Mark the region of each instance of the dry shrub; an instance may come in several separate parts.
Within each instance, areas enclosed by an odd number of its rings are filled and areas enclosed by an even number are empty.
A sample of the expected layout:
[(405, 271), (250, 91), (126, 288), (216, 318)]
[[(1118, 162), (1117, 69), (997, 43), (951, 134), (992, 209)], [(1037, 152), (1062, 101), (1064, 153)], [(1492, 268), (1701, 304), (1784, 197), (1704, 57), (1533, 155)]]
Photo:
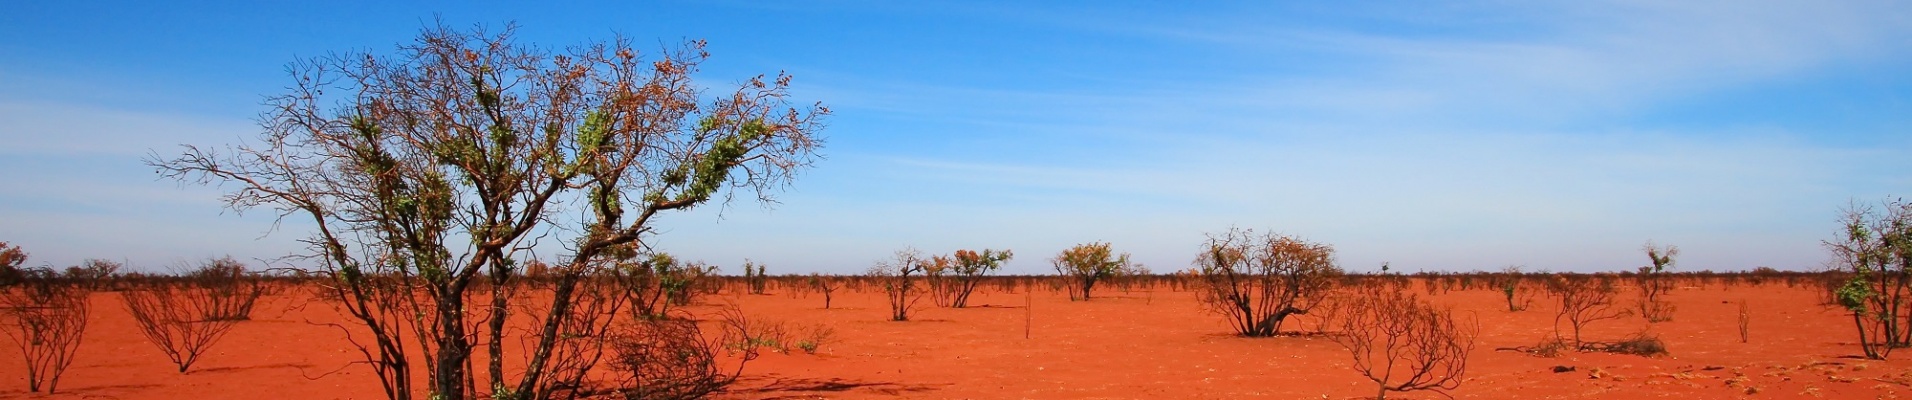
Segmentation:
[(1327, 297), (1313, 308), (1309, 315), (1315, 322), (1314, 334), (1329, 334), (1336, 329), (1340, 329), (1340, 325), (1353, 309), (1352, 305), (1359, 301), (1358, 296), (1346, 293), (1341, 293)]
[(833, 340), (835, 334), (835, 330), (828, 326), (819, 324), (811, 327), (807, 334), (796, 342), (796, 346), (807, 354), (816, 354), (823, 345)]
[(1562, 352), (1572, 350), (1568, 343), (1556, 336), (1550, 336), (1541, 340), (1538, 344), (1526, 351), (1537, 356), (1551, 358), (1559, 356)]
[(1534, 291), (1523, 287), (1523, 266), (1509, 266), (1503, 268), (1502, 272), (1494, 277), (1496, 285), (1506, 301), (1509, 313), (1523, 311), (1532, 306)]
[(199, 360), (199, 354), (203, 354), (229, 332), (237, 320), (223, 320), (219, 318), (208, 318), (204, 305), (207, 294), (201, 289), (180, 283), (152, 283), (143, 287), (120, 292), (120, 302), (126, 305), (126, 311), (140, 327), (140, 335), (166, 354), (166, 360), (172, 360), (172, 366), (179, 366), (181, 374)]
[(917, 278), (925, 269), (927, 263), (920, 252), (912, 248), (907, 248), (896, 252), (891, 260), (880, 261), (866, 272), (866, 277), (883, 290), (891, 311), (890, 320), (895, 321), (907, 321), (911, 311), (915, 309), (922, 296), (922, 290), (918, 287)]
[[(790, 339), (792, 332), (786, 322), (773, 320), (765, 320), (761, 321), (754, 321), (743, 328), (747, 329), (742, 332), (741, 341), (727, 344), (734, 349), (740, 349), (746, 346), (759, 349), (768, 349), (774, 352), (789, 353), (789, 346), (794, 342)], [(744, 318), (740, 311), (735, 311), (734, 305), (726, 309), (726, 313), (733, 313), (737, 316), (725, 315), (726, 319)]]
[(221, 339), (238, 321), (248, 319), (256, 301), (264, 292), (264, 285), (255, 277), (249, 276), (242, 264), (228, 257), (208, 261), (179, 279), (160, 279), (119, 293), (123, 303), (136, 322), (143, 336), (162, 351), (184, 374), (196, 360)]
[(958, 282), (952, 267), (954, 262), (950, 256), (944, 255), (933, 255), (922, 261), (923, 282), (929, 296), (937, 307), (952, 307), (957, 296)]
[(249, 320), (258, 299), (266, 293), (267, 286), (258, 276), (247, 271), (243, 264), (228, 257), (208, 261), (199, 268), (189, 273), (186, 277), (190, 286), (204, 291), (203, 296), (193, 296), (194, 301), (203, 303), (198, 306), (205, 311), (205, 318), (215, 320)]
[[(613, 323), (620, 319), (622, 308), (628, 299), (619, 282), (609, 277), (595, 276), (580, 276), (569, 296), (567, 307), (561, 315), (555, 315), (554, 305), (557, 293), (552, 293), (549, 297), (543, 296), (539, 286), (525, 287), (516, 302), (522, 314), (531, 317), (536, 327), (555, 323), (558, 327), (548, 354), (544, 359), (543, 373), (536, 377), (529, 393), (522, 393), (527, 398), (547, 399), (564, 397), (557, 394), (565, 392), (576, 393), (581, 391), (589, 374), (603, 358), (613, 337)], [(520, 337), (522, 348), (535, 348), (541, 338), (538, 329)], [(521, 353), (526, 365), (538, 361), (534, 352)]]
[[(809, 327), (794, 327), (786, 322), (778, 320), (757, 320), (749, 323), (740, 343), (732, 343), (730, 347), (749, 346), (787, 354), (791, 352), (793, 346), (807, 354), (814, 354), (835, 335), (834, 329), (820, 323)], [(742, 314), (738, 313), (735, 317), (726, 315), (725, 319), (740, 319)]]
[(1294, 237), (1270, 233), (1258, 236), (1253, 230), (1233, 229), (1222, 235), (1209, 237), (1206, 251), (1197, 256), (1198, 274), (1202, 278), (1198, 298), (1207, 309), (1224, 317), (1240, 336), (1263, 337), (1279, 334), (1282, 323), (1290, 316), (1305, 314), (1326, 299), (1341, 271), (1333, 262), (1333, 246), (1308, 242)]
[(1069, 291), (1071, 300), (1089, 300), (1095, 285), (1103, 280), (1112, 278), (1136, 268), (1130, 261), (1130, 256), (1126, 253), (1116, 255), (1110, 248), (1110, 244), (1106, 242), (1078, 244), (1061, 252), (1054, 258), (1050, 260), (1058, 275), (1065, 279), (1064, 287)]
[(202, 300), (208, 297), (205, 290), (180, 283), (169, 282), (151, 284), (119, 292), (125, 306), (136, 322), (143, 336), (162, 351), (177, 366), (179, 373), (185, 373), (195, 361), (230, 330), (238, 320), (230, 319), (210, 318)]
[(1013, 278), (1002, 277), (993, 279), (993, 282), (998, 292), (1008, 294), (1013, 294), (1018, 293), (1017, 291), (1020, 280)]
[(697, 289), (700, 283), (708, 283), (706, 278), (716, 272), (716, 267), (695, 262), (682, 264), (672, 256), (664, 253), (654, 253), (642, 261), (634, 263), (622, 263), (613, 269), (613, 275), (626, 290), (626, 296), (634, 311), (647, 318), (662, 318), (669, 315), (670, 306), (683, 306), (691, 304), (697, 295), (703, 293)]
[[(616, 352), (610, 362), (619, 384), (617, 392), (627, 399), (665, 400), (703, 398), (734, 383), (746, 364), (759, 356), (759, 345), (765, 338), (752, 336), (753, 331), (761, 333), (759, 329), (753, 327), (750, 320), (733, 306), (721, 312), (720, 333), (708, 336), (695, 320), (686, 316), (679, 318), (642, 319), (624, 332), (611, 336), (609, 344)], [(734, 356), (736, 364), (728, 365), (723, 361), (725, 355)]]
[(5, 332), (18, 346), (24, 356), (29, 390), (36, 393), (43, 387), (50, 393), (55, 393), (60, 378), (73, 361), (87, 325), (90, 306), (88, 300), (89, 291), (83, 286), (60, 279), (49, 269), (37, 268), (20, 271), (20, 279), (15, 287), (0, 289), (0, 307), (4, 307)]
[(1556, 335), (1549, 335), (1541, 338), (1538, 343), (1532, 346), (1503, 347), (1495, 349), (1501, 351), (1515, 351), (1538, 357), (1550, 358), (1557, 357), (1564, 352), (1574, 350), (1571, 346), (1562, 339)]
[(1663, 297), (1675, 287), (1669, 271), (1675, 262), (1675, 258), (1681, 251), (1675, 246), (1659, 246), (1650, 241), (1642, 247), (1653, 265), (1640, 267), (1634, 281), (1641, 295), (1637, 305), (1640, 314), (1650, 323), (1670, 321), (1675, 310), (1675, 305)]
[(1406, 292), (1371, 288), (1360, 291), (1341, 320), (1342, 334), (1332, 336), (1333, 340), (1348, 350), (1354, 361), (1354, 368), (1378, 385), (1378, 398), (1384, 398), (1388, 391), (1411, 391), (1426, 390), (1443, 392), (1457, 388), (1463, 380), (1469, 355), (1474, 347), (1479, 327), (1457, 323), (1450, 310), (1437, 308)]
[(756, 295), (765, 295), (768, 282), (768, 276), (766, 270), (766, 266), (756, 264), (750, 260), (746, 260), (742, 267), (749, 293)]
[(1581, 333), (1585, 326), (1595, 321), (1618, 318), (1627, 315), (1627, 310), (1614, 308), (1613, 299), (1616, 292), (1612, 279), (1606, 276), (1573, 274), (1562, 274), (1551, 277), (1547, 288), (1557, 301), (1555, 324), (1556, 335), (1559, 335), (1560, 323), (1565, 322), (1571, 330), (1572, 342), (1576, 348), (1584, 344)]
[(1626, 339), (1616, 342), (1592, 342), (1581, 345), (1583, 351), (1595, 351), (1620, 354), (1629, 354), (1650, 357), (1669, 354), (1664, 343), (1655, 335), (1649, 332), (1640, 332)]
[(718, 354), (723, 348), (721, 342), (706, 337), (694, 321), (683, 319), (651, 319), (640, 322), (630, 332), (611, 338), (610, 345), (619, 353), (610, 360), (612, 369), (621, 375), (622, 384), (619, 390), (626, 399), (690, 399), (703, 397), (732, 383), (741, 371), (741, 365), (727, 373), (719, 364)]
[(1811, 277), (1819, 301), (1819, 305), (1827, 307), (1841, 307), (1841, 302), (1839, 291), (1852, 279), (1852, 273), (1834, 266), (1833, 268), (1821, 271)]
[(89, 290), (102, 291), (112, 289), (115, 278), (121, 273), (119, 271), (124, 267), (123, 263), (100, 259), (89, 259), (82, 261), (81, 265), (68, 267), (65, 272), (65, 277), (73, 284), (86, 286)]
[(11, 286), (18, 283), (25, 278), (25, 271), (20, 268), (29, 256), (23, 249), (5, 242), (0, 242), (0, 288)]

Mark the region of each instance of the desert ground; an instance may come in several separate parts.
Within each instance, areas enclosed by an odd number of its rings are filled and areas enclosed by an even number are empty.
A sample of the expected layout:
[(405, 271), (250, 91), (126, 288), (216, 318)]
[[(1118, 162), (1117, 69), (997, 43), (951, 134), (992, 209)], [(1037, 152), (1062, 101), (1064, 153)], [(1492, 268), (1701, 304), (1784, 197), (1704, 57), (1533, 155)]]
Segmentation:
[[(1375, 385), (1351, 368), (1351, 356), (1320, 334), (1250, 339), (1233, 335), (1222, 319), (1204, 310), (1193, 293), (1165, 287), (1099, 290), (1092, 301), (1071, 301), (1064, 293), (1042, 290), (1024, 294), (985, 286), (964, 309), (935, 307), (926, 298), (910, 322), (891, 322), (881, 293), (838, 291), (831, 309), (824, 309), (821, 294), (773, 288), (760, 296), (727, 290), (700, 298), (686, 310), (702, 317), (732, 303), (758, 320), (835, 330), (816, 352), (768, 353), (748, 364), (737, 383), (715, 397), (733, 399), (1021, 398), (1036, 399), (1111, 399), (1372, 398)], [(1501, 349), (1532, 345), (1553, 334), (1553, 307), (1542, 294), (1528, 311), (1509, 312), (1499, 291), (1484, 289), (1427, 292), (1421, 284), (1406, 288), (1479, 324), (1479, 339), (1469, 359), (1465, 382), (1446, 394), (1463, 399), (1683, 398), (1688, 399), (1769, 398), (1873, 399), (1912, 396), (1912, 360), (1862, 360), (1848, 313), (1823, 305), (1817, 286), (1770, 283), (1763, 285), (1686, 284), (1669, 295), (1678, 307), (1671, 321), (1651, 324), (1637, 316), (1594, 322), (1584, 334), (1590, 340), (1619, 340), (1646, 329), (1663, 339), (1670, 354), (1658, 356), (1571, 352), (1550, 358)], [(242, 322), (184, 375), (136, 331), (135, 323), (113, 292), (93, 293), (92, 319), (75, 362), (52, 395), (28, 393), (23, 362), (13, 346), (0, 361), (0, 397), (66, 399), (382, 399), (376, 379), (338, 329), (322, 324), (342, 320), (337, 310), (295, 289), (263, 299), (250, 321)], [(1750, 309), (1748, 343), (1739, 342), (1739, 301)], [(1433, 392), (1390, 393), (1390, 398), (1446, 398)], [(1284, 329), (1307, 332), (1316, 329), (1305, 315)], [(1623, 291), (1618, 306), (1630, 306), (1632, 298)]]

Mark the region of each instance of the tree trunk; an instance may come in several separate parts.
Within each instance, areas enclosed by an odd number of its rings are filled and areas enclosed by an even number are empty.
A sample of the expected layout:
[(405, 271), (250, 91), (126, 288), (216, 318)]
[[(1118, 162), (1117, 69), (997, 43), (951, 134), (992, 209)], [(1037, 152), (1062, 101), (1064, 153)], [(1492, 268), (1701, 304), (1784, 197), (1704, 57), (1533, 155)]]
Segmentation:
[(437, 366), (433, 378), (433, 390), (443, 400), (464, 400), (466, 392), (467, 359), (470, 355), (470, 347), (466, 340), (462, 312), (464, 305), (463, 296), (454, 294), (459, 292), (446, 291), (437, 301), (440, 331), (437, 340), (439, 348)]
[[(541, 328), (539, 340), (527, 365), (526, 370), (518, 386), (519, 396), (528, 396), (536, 394), (537, 384), (548, 367), (548, 362), (556, 343), (557, 337), (562, 334), (562, 325), (564, 318), (570, 314), (578, 282), (581, 278), (579, 272), (568, 272), (561, 276), (558, 284), (554, 291), (551, 310)], [(575, 264), (583, 261), (574, 261)]]
[(1859, 335), (1859, 343), (1865, 356), (1869, 359), (1880, 360), (1885, 358), (1877, 352), (1873, 346), (1868, 343), (1867, 335), (1864, 326), (1863, 312), (1854, 311), (1853, 316), (1854, 323)]
[(510, 270), (500, 263), (494, 263), (492, 272), (491, 305), (490, 315), (488, 323), (488, 353), (489, 357), (487, 370), (491, 390), (496, 391), (504, 388), (504, 376), (502, 363), (503, 357), (503, 333), (508, 315), (508, 299), (506, 287), (510, 282)]

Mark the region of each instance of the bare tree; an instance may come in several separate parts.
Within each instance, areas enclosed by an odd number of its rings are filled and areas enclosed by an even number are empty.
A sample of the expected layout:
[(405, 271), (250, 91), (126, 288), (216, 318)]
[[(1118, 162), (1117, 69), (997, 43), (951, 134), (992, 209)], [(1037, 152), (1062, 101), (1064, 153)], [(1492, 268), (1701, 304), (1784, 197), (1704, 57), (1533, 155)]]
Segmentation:
[(1290, 316), (1307, 313), (1326, 298), (1342, 271), (1334, 264), (1332, 246), (1308, 242), (1295, 237), (1272, 233), (1260, 234), (1248, 229), (1232, 228), (1222, 235), (1209, 235), (1205, 249), (1195, 260), (1200, 278), (1199, 299), (1206, 308), (1224, 317), (1239, 334), (1252, 337), (1264, 337), (1279, 334), (1282, 323)]
[(1637, 308), (1643, 317), (1650, 323), (1670, 321), (1676, 306), (1663, 298), (1673, 287), (1674, 283), (1668, 275), (1680, 251), (1677, 246), (1659, 246), (1650, 241), (1641, 247), (1652, 263), (1648, 266), (1640, 267), (1634, 278), (1636, 285), (1640, 292), (1640, 297)]
[(222, 338), (240, 320), (249, 318), (250, 309), (263, 291), (263, 286), (256, 280), (243, 277), (243, 265), (230, 258), (209, 260), (179, 279), (160, 279), (119, 292), (124, 305), (135, 321), (142, 335), (173, 362), (181, 373), (186, 373), (194, 362)]
[(835, 276), (827, 276), (817, 273), (812, 273), (808, 279), (808, 283), (820, 293), (824, 296), (825, 309), (831, 308), (832, 298), (837, 289), (841, 287), (841, 283)]
[(21, 280), (11, 288), (0, 288), (0, 302), (5, 320), (4, 331), (17, 345), (25, 359), (29, 391), (36, 392), (43, 388), (49, 393), (56, 392), (60, 378), (74, 360), (89, 319), (89, 292), (85, 287), (62, 279), (49, 268), (21, 269)]
[[(477, 397), (470, 357), (482, 333), (495, 348), (504, 332), (480, 329), (468, 316), (471, 287), (482, 270), (501, 281), (514, 274), (517, 256), (549, 234), (569, 251), (554, 279), (552, 316), (540, 327), (527, 364), (513, 384), (503, 374), (501, 357), (491, 358), (489, 387), (504, 394), (531, 394), (542, 380), (567, 314), (572, 312), (578, 285), (592, 270), (640, 255), (658, 213), (685, 210), (746, 190), (764, 202), (814, 160), (823, 106), (795, 106), (787, 101), (789, 76), (747, 78), (734, 92), (708, 93), (690, 79), (707, 55), (700, 40), (646, 58), (625, 39), (587, 43), (558, 52), (516, 43), (511, 29), (462, 31), (441, 26), (428, 28), (393, 56), (348, 52), (293, 64), (289, 92), (269, 99), (258, 141), (218, 150), (189, 146), (178, 157), (147, 159), (162, 175), (193, 182), (237, 185), (223, 200), (236, 211), (268, 206), (284, 217), (310, 218), (314, 225), (303, 260), (315, 261), (336, 281), (326, 286), (344, 311), (373, 335), (362, 351), (391, 399), (413, 396), (404, 332), (411, 331), (423, 356), (430, 395), (452, 400)], [(510, 296), (493, 295), (486, 319), (505, 319)], [(559, 215), (581, 215), (577, 224), (551, 223)]]
[(1614, 307), (1613, 297), (1617, 293), (1611, 277), (1595, 275), (1567, 274), (1557, 274), (1549, 280), (1548, 291), (1556, 298), (1558, 307), (1555, 321), (1556, 337), (1560, 336), (1559, 327), (1563, 320), (1571, 330), (1573, 344), (1576, 349), (1585, 349), (1581, 334), (1585, 326), (1595, 321), (1620, 318), (1628, 314), (1626, 309)]
[(1069, 291), (1072, 300), (1090, 300), (1092, 290), (1097, 283), (1105, 279), (1110, 278), (1132, 267), (1127, 253), (1116, 255), (1110, 249), (1110, 244), (1106, 242), (1097, 242), (1077, 245), (1058, 254), (1051, 262), (1058, 273), (1067, 281), (1065, 289)]
[(1468, 357), (1475, 345), (1479, 327), (1457, 323), (1450, 310), (1436, 308), (1403, 291), (1369, 287), (1356, 292), (1357, 296), (1346, 304), (1345, 316), (1339, 317), (1341, 332), (1330, 337), (1351, 353), (1355, 369), (1378, 385), (1377, 398), (1384, 398), (1389, 391), (1401, 392), (1423, 390), (1442, 392), (1455, 389), (1462, 383), (1466, 370)]
[(883, 290), (891, 310), (891, 321), (908, 321), (911, 312), (922, 297), (922, 290), (916, 279), (924, 270), (926, 262), (921, 252), (913, 248), (905, 248), (894, 253), (891, 259), (878, 262), (866, 272), (866, 277)]

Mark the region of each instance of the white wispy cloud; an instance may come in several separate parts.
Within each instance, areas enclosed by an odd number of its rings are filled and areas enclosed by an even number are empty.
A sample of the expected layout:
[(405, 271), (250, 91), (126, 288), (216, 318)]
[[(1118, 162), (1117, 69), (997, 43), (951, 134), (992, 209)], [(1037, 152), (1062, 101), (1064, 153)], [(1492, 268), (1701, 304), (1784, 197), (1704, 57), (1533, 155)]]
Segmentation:
[[(1195, 243), (1199, 231), (1223, 229), (1217, 221), (1309, 233), (1343, 245), (1352, 264), (1370, 265), (1399, 256), (1424, 268), (1493, 268), (1496, 264), (1555, 263), (1548, 268), (1597, 269), (1631, 265), (1640, 241), (1686, 242), (1694, 266), (1727, 269), (1764, 265), (1812, 268), (1819, 258), (1817, 226), (1848, 198), (1886, 196), (1912, 169), (1901, 150), (1844, 147), (1815, 140), (1814, 133), (1727, 122), (1707, 128), (1606, 127), (1596, 121), (1620, 118), (1715, 90), (1809, 74), (1833, 66), (1904, 56), (1908, 27), (1898, 4), (1869, 9), (1812, 3), (1677, 5), (1611, 3), (1584, 7), (1575, 4), (1516, 10), (1548, 30), (1528, 36), (1406, 37), (1343, 28), (1332, 30), (1251, 26), (1147, 27), (1149, 33), (1255, 51), (1293, 52), (1297, 49), (1334, 54), (1344, 70), (1296, 75), (1191, 74), (1187, 81), (1138, 86), (1039, 90), (951, 88), (883, 82), (877, 113), (949, 116), (988, 121), (1032, 119), (1040, 124), (988, 126), (1089, 138), (1120, 163), (1068, 151), (1066, 141), (1033, 140), (1010, 133), (983, 134), (1010, 147), (1028, 147), (1009, 156), (987, 153), (900, 157), (885, 174), (953, 186), (947, 193), (1024, 193), (1024, 203), (1001, 205), (997, 213), (1044, 210), (1035, 221), (1103, 215), (1127, 221), (1101, 226), (1142, 243)], [(1189, 200), (1167, 218), (1135, 217), (1135, 210), (1074, 202), (1083, 190), (1102, 196)], [(1080, 227), (1033, 222), (1020, 231), (1060, 232)], [(1180, 263), (1172, 253), (1149, 255), (1158, 263)]]

